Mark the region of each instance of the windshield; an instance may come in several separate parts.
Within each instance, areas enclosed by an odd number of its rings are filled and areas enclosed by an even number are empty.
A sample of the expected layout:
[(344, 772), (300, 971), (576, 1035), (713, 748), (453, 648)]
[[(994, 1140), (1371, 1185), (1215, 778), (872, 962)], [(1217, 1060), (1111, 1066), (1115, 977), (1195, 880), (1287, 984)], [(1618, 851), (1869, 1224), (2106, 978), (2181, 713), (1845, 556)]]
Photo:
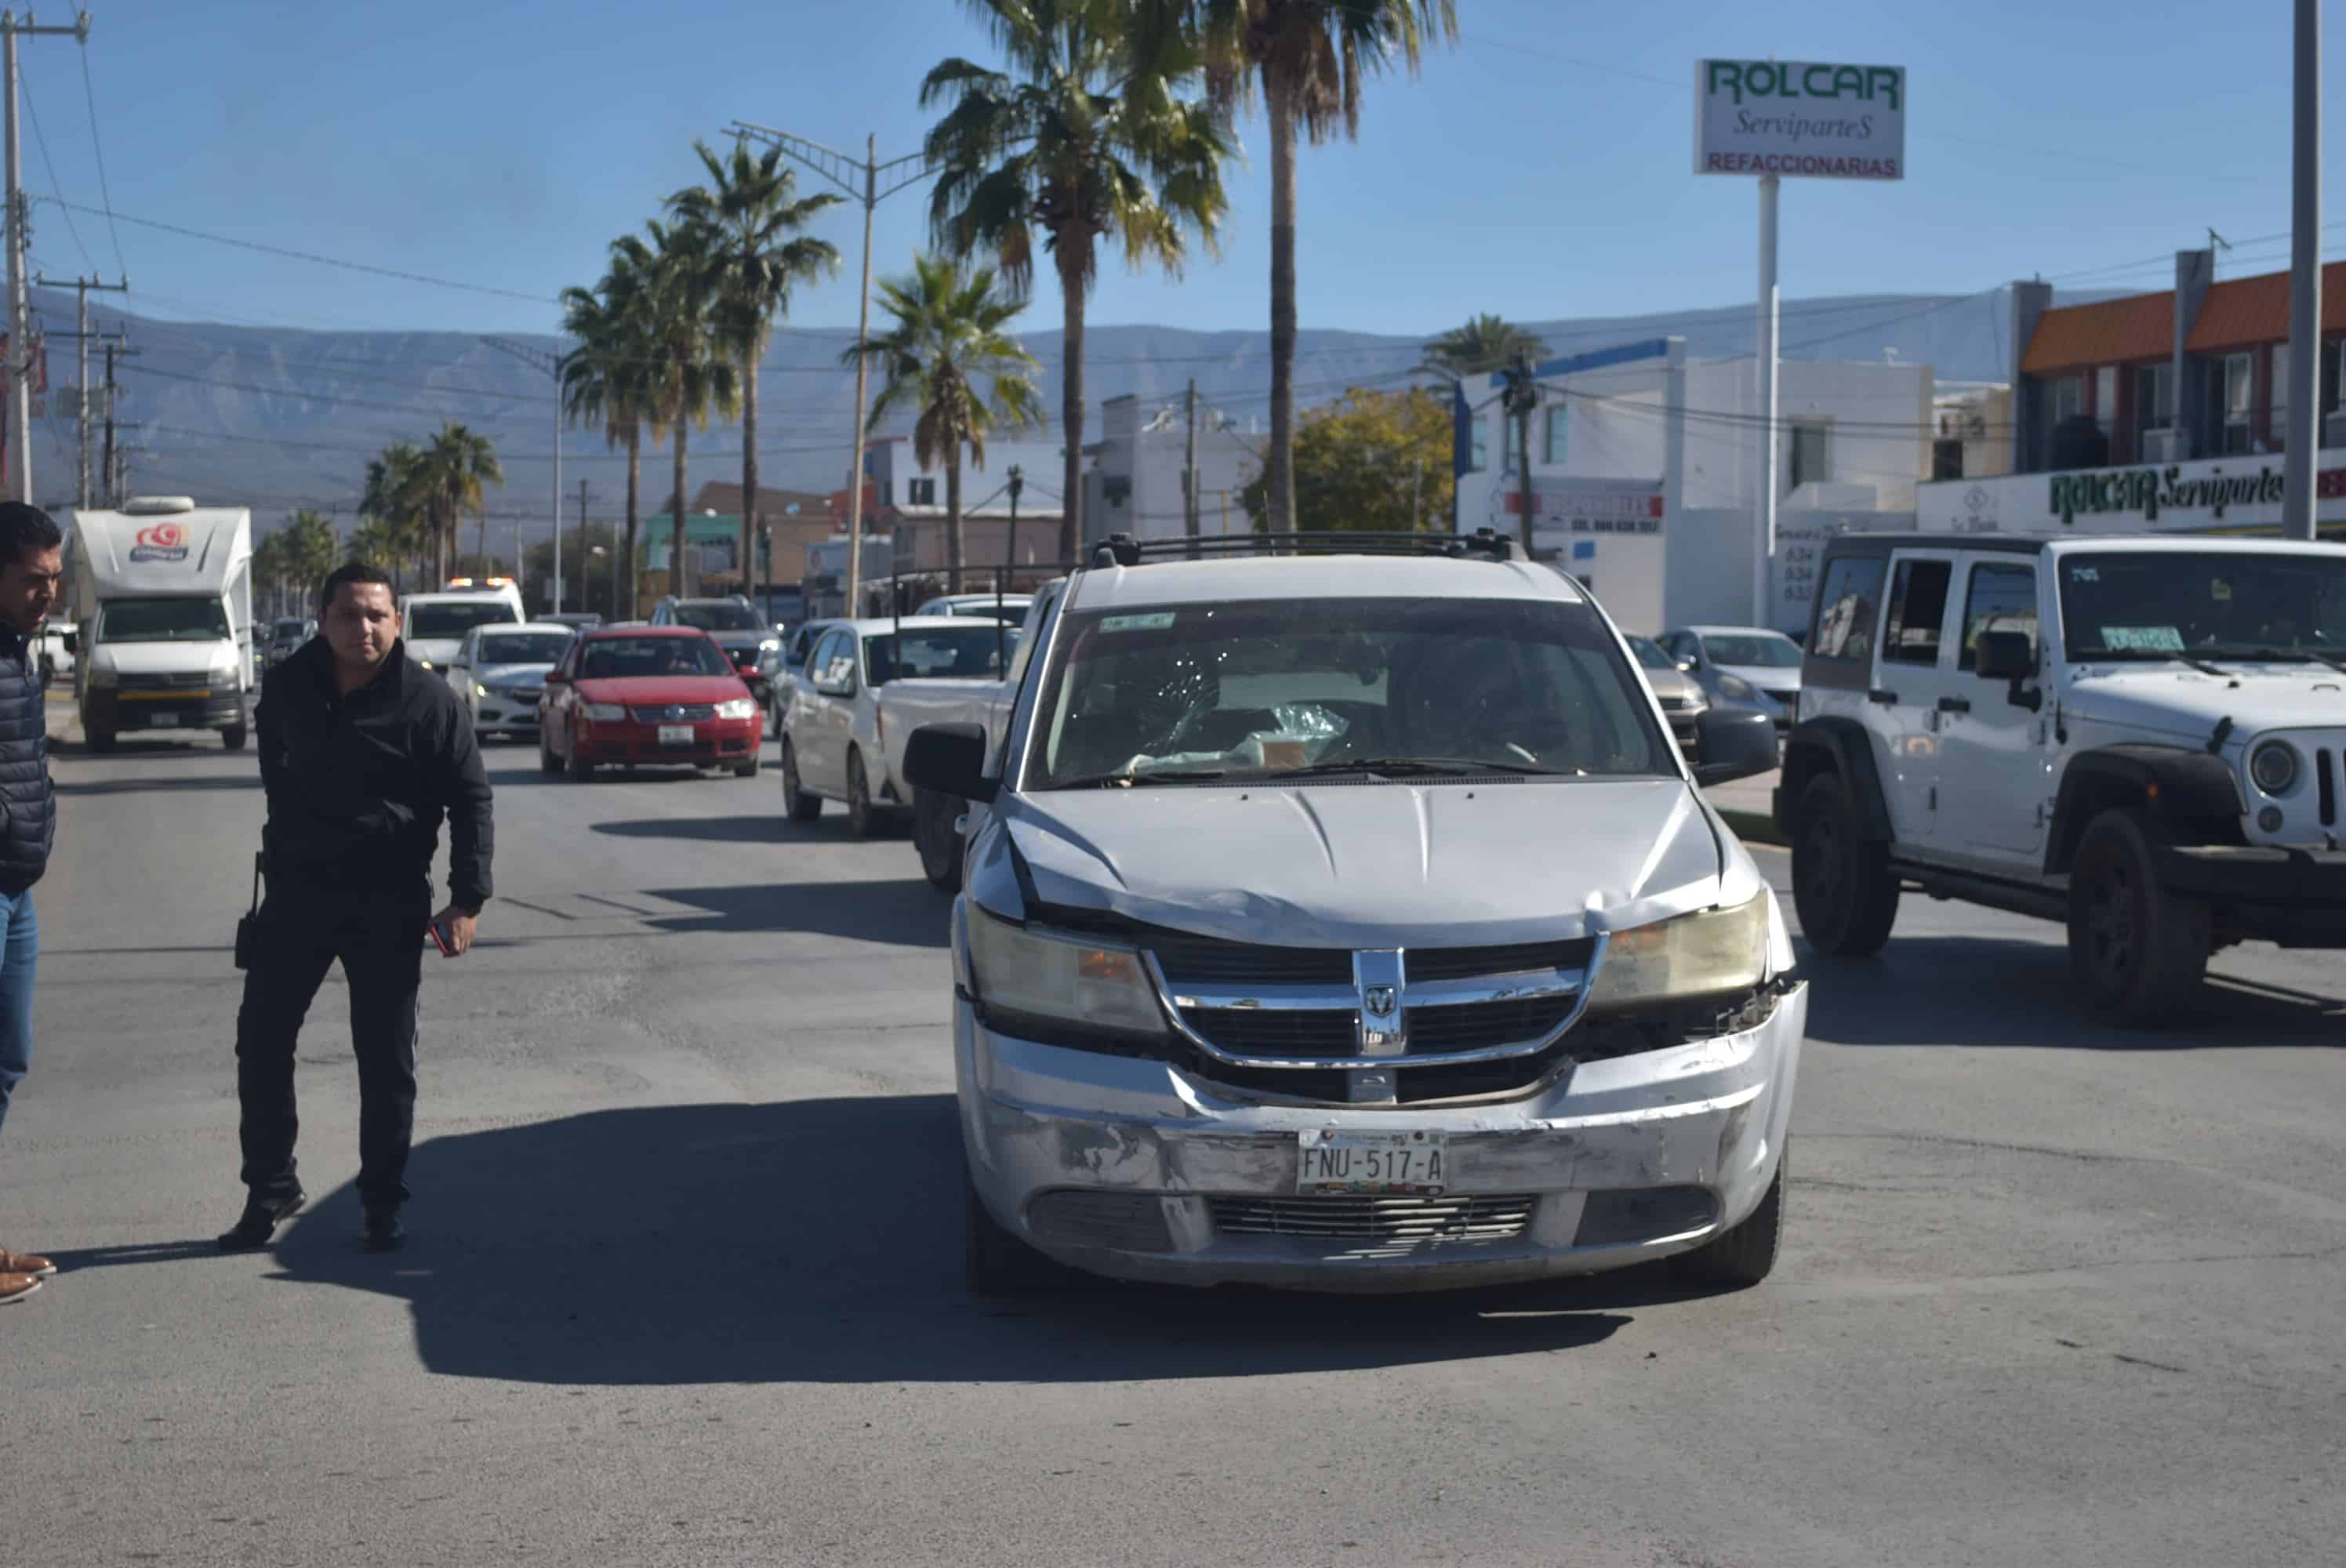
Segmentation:
[(968, 626), (921, 628), (867, 636), (864, 639), (865, 663), (871, 684), (879, 685), (899, 677), (999, 677), (1018, 642), (1019, 631), (991, 623)]
[(278, 638), (282, 639), (301, 636), (307, 629), (307, 621), (299, 619), (280, 619), (273, 623), (273, 635)]
[(1630, 636), (1626, 640), (1632, 653), (1643, 667), (1652, 669), (1676, 669), (1676, 663), (1658, 645), (1646, 637)]
[(1700, 635), (1704, 650), (1713, 663), (1729, 666), (1793, 668), (1803, 662), (1800, 647), (1780, 634), (1705, 634)]
[(733, 673), (720, 651), (705, 638), (695, 636), (601, 637), (590, 642), (582, 655), (581, 679), (607, 679), (688, 676), (726, 676)]
[(519, 618), (508, 603), (499, 598), (484, 598), (476, 601), (416, 603), (407, 606), (406, 636), (425, 639), (456, 639), (476, 625), (515, 623)]
[(230, 636), (224, 606), (219, 599), (190, 597), (107, 601), (101, 607), (101, 619), (97, 640), (107, 643), (221, 640)]
[(675, 619), (680, 624), (706, 631), (740, 631), (767, 629), (757, 612), (750, 606), (728, 603), (688, 604), (676, 606)]
[(2185, 654), (2346, 657), (2346, 555), (2211, 552), (2095, 553), (2066, 557), (2060, 567), (2060, 592), (2066, 657), (2071, 661), (2173, 658)]
[(532, 663), (550, 664), (559, 659), (573, 639), (567, 634), (498, 632), (481, 636), (476, 657), (482, 665), (523, 664)]
[(1652, 728), (1646, 692), (1589, 606), (1565, 602), (1379, 598), (1201, 606), (1072, 616), (1041, 705), (1029, 766), (1029, 787), (1049, 789), (1112, 781), (1352, 771), (1642, 775), (1674, 774), (1673, 756)]

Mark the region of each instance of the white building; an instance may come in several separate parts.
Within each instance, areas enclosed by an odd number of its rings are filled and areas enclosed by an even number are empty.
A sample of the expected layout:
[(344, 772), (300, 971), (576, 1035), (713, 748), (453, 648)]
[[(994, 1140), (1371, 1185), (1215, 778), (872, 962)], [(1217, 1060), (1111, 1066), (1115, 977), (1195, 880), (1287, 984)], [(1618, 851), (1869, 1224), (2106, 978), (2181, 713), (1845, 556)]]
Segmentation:
[[(1087, 545), (1121, 532), (1145, 540), (1183, 536), (1183, 482), (1188, 440), (1188, 417), (1184, 399), (1142, 401), (1127, 394), (1109, 401), (1103, 407), (1099, 439), (1084, 448), (1090, 460), (1084, 506), (1084, 529)], [(1197, 463), (1201, 534), (1246, 533), (1252, 528), (1239, 494), (1260, 473), (1261, 437), (1246, 435), (1240, 421), (1200, 400), (1197, 411)]]
[[(1750, 617), (1760, 473), (1764, 458), (1755, 362), (1748, 358), (1688, 362), (1681, 339), (1662, 339), (1549, 361), (1537, 368), (1541, 402), (1531, 416), (1534, 551), (1586, 581), (1624, 628), (1645, 631), (1698, 622), (1746, 623)], [(1818, 549), (1826, 535), (1843, 527), (1913, 527), (1917, 484), (1931, 475), (1933, 382), (1931, 367), (1921, 364), (1783, 361), (1779, 371), (1779, 508), (1773, 621), (1786, 630), (1805, 629)], [(1464, 531), (1487, 526), (1519, 535), (1524, 483), (1515, 450), (1515, 421), (1502, 410), (1503, 376), (1486, 374), (1464, 382), (1455, 405), (1458, 524)]]

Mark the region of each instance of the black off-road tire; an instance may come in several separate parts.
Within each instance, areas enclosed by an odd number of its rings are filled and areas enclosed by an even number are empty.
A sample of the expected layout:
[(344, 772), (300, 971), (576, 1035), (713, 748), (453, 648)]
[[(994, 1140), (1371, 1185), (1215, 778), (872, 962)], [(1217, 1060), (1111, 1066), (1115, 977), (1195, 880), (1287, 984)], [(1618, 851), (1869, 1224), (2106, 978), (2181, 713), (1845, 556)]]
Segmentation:
[(2153, 840), (2142, 820), (2129, 809), (2112, 808), (2089, 821), (2073, 862), (2070, 881), (2069, 950), (2073, 973), (2093, 1014), (2107, 1023), (2136, 1026), (2165, 1026), (2189, 1013), (2201, 999), (2206, 968), (2212, 947), (2211, 911), (2206, 902), (2168, 893), (2157, 884)]
[(974, 1295), (996, 1297), (1031, 1295), (1049, 1285), (1057, 1270), (1053, 1263), (998, 1224), (985, 1208), (964, 1166), (964, 1272), (968, 1289)]
[(1815, 952), (1833, 957), (1867, 957), (1878, 952), (1889, 938), (1899, 909), (1901, 885), (1889, 866), (1887, 846), (1863, 838), (1847, 787), (1838, 774), (1825, 773), (1812, 779), (1801, 795), (1794, 826), (1791, 867), (1795, 907), (1805, 936)]
[(959, 798), (933, 790), (921, 790), (915, 796), (913, 832), (924, 876), (936, 890), (951, 895), (959, 891), (962, 882), (964, 844), (956, 824), (967, 804)]
[(781, 744), (782, 794), (785, 812), (791, 820), (801, 823), (811, 823), (820, 817), (824, 803), (821, 798), (804, 789), (796, 761), (794, 747), (786, 736)]
[(1707, 1289), (1740, 1289), (1761, 1284), (1771, 1272), (1779, 1254), (1783, 1216), (1783, 1196), (1789, 1156), (1789, 1145), (1780, 1152), (1776, 1172), (1760, 1202), (1745, 1219), (1703, 1246), (1668, 1259), (1672, 1277), (1684, 1285)]

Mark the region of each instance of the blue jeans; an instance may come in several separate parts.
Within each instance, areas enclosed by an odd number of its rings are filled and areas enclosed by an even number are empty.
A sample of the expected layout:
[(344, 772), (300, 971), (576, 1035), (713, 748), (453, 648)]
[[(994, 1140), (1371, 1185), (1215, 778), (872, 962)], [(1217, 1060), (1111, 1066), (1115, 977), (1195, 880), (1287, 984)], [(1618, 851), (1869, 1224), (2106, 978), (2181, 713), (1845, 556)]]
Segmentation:
[(33, 993), (38, 947), (38, 932), (30, 890), (13, 895), (0, 895), (0, 1123), (4, 1125), (13, 1092), (29, 1071), (31, 1059)]

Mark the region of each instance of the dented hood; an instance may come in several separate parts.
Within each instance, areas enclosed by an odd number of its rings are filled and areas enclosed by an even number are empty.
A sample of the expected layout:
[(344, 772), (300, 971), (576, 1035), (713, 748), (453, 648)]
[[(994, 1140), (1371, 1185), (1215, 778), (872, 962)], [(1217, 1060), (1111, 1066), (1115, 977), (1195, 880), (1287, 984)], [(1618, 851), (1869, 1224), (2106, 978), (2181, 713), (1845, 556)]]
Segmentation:
[(1284, 945), (1372, 946), (1460, 945), (1557, 940), (1641, 923), (1714, 901), (1721, 883), (1722, 849), (1692, 789), (1678, 779), (1063, 790), (1004, 797), (997, 807), (1045, 903), (1113, 911), (1134, 920), (1207, 935)]

